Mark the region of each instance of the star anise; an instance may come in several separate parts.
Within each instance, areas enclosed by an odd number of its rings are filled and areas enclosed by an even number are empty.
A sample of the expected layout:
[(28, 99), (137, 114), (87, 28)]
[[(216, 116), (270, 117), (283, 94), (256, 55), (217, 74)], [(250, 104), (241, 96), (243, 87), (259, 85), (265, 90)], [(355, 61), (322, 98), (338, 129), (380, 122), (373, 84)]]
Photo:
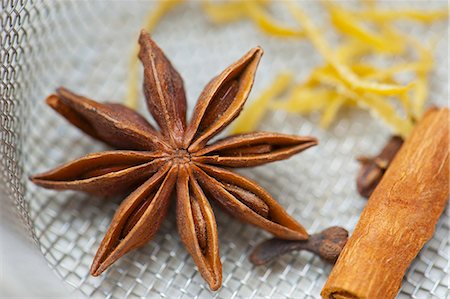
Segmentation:
[(144, 245), (154, 237), (167, 213), (171, 196), (176, 189), (176, 219), (180, 237), (212, 290), (216, 290), (221, 286), (222, 276), (216, 222), (209, 201), (213, 200), (226, 211), (241, 220), (259, 227), (282, 239), (299, 240), (308, 238), (307, 232), (262, 188), (255, 183), (227, 169), (235, 167), (251, 167), (287, 158), (318, 143), (314, 137), (300, 137), (274, 133), (260, 132), (231, 136), (209, 144), (210, 139), (217, 135), (238, 116), (251, 90), (256, 69), (263, 52), (259, 47), (254, 48), (208, 83), (198, 99), (191, 122), (186, 124), (186, 101), (182, 78), (148, 34), (143, 31), (139, 37), (140, 49), (139, 57), (144, 67), (144, 90), (148, 108), (159, 127), (158, 131), (138, 113), (120, 104), (99, 103), (61, 88), (47, 99), (47, 104), (85, 133), (111, 146), (117, 150), (94, 153), (32, 178), (33, 182), (45, 188), (78, 190), (93, 194), (105, 196), (133, 190), (120, 205), (96, 254), (90, 272), (96, 277), (127, 252)]

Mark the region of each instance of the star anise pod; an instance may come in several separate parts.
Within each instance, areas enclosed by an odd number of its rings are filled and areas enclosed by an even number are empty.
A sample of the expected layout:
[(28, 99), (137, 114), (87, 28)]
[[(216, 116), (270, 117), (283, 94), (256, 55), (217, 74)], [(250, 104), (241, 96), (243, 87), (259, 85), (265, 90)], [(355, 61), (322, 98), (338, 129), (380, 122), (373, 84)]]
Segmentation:
[(159, 131), (138, 113), (120, 104), (100, 103), (73, 93), (64, 88), (59, 88), (56, 94), (47, 97), (47, 104), (87, 134), (111, 146), (117, 150), (94, 153), (32, 178), (33, 182), (45, 188), (64, 190), (71, 189), (104, 196), (132, 190), (119, 207), (97, 252), (90, 273), (96, 277), (127, 252), (144, 245), (154, 237), (167, 213), (172, 192), (176, 194), (176, 218), (179, 234), (186, 248), (192, 256), (201, 274), (213, 291), (221, 287), (222, 275), (216, 223), (209, 201), (213, 200), (226, 211), (241, 220), (259, 227), (282, 239), (299, 240), (308, 238), (307, 232), (262, 188), (255, 183), (227, 169), (237, 167), (251, 167), (287, 158), (318, 143), (314, 137), (300, 137), (274, 133), (258, 132), (231, 136), (209, 144), (210, 139), (217, 135), (238, 116), (251, 90), (256, 69), (263, 52), (259, 47), (254, 48), (208, 83), (198, 99), (191, 122), (186, 124), (186, 101), (182, 78), (148, 34), (143, 31), (139, 37), (140, 49), (139, 57), (144, 66), (144, 90), (148, 108), (159, 127)]

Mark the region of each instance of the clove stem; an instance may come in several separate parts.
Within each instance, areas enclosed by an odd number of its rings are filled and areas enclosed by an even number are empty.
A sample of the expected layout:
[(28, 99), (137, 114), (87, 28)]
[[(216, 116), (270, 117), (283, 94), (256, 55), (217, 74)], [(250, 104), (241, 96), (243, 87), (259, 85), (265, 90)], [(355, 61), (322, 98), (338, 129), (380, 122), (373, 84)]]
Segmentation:
[(403, 143), (403, 139), (399, 136), (392, 136), (386, 144), (378, 155), (373, 157), (359, 157), (358, 160), (361, 164), (360, 170), (357, 176), (357, 189), (360, 195), (368, 199), (372, 193), (375, 189), (382, 178), (384, 174), (399, 150)]
[(280, 256), (292, 251), (298, 251), (305, 250), (313, 253), (317, 255), (327, 262), (333, 264), (335, 263), (340, 253), (344, 247), (348, 238), (348, 231), (341, 227), (333, 226), (322, 231), (322, 232), (311, 235), (307, 240), (297, 241), (285, 240), (274, 238), (265, 241), (259, 244), (253, 251), (249, 258), (252, 263), (256, 265), (263, 265), (275, 259)]

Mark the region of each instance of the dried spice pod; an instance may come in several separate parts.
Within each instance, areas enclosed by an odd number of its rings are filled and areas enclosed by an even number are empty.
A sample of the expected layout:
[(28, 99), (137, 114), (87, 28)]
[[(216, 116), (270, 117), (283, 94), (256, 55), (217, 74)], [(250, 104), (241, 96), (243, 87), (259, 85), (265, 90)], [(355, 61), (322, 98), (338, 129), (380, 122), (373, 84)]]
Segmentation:
[(147, 243), (155, 235), (166, 215), (172, 194), (176, 193), (176, 217), (179, 234), (186, 248), (193, 258), (201, 274), (212, 290), (218, 290), (222, 281), (222, 268), (220, 260), (216, 222), (209, 201), (214, 200), (223, 208), (238, 218), (272, 233), (279, 238), (294, 240), (308, 239), (307, 231), (294, 219), (263, 189), (255, 183), (224, 168), (227, 167), (251, 167), (285, 159), (317, 144), (315, 137), (302, 137), (264, 132), (236, 135), (208, 144), (209, 140), (218, 134), (238, 116), (250, 92), (258, 64), (263, 52), (259, 47), (254, 48), (212, 80), (201, 94), (190, 122), (186, 122), (186, 101), (182, 79), (165, 55), (147, 33), (142, 32), (139, 39), (140, 49), (139, 56), (144, 66), (144, 90), (148, 108), (159, 127), (155, 128), (144, 118), (136, 112), (119, 104), (101, 104), (61, 88), (47, 99), (47, 103), (71, 123), (92, 137), (113, 147), (118, 150), (92, 154), (31, 178), (34, 183), (46, 188), (61, 190), (72, 189), (105, 196), (138, 187), (126, 197), (119, 207), (93, 261), (90, 274), (98, 276), (124, 254)]
[(159, 132), (143, 117), (133, 110), (123, 105), (119, 104), (103, 103), (105, 104), (98, 103), (93, 100), (76, 94), (62, 87), (57, 89), (56, 94), (49, 96), (46, 101), (48, 105), (85, 133), (117, 149), (148, 150), (156, 150), (167, 149), (168, 145), (160, 136)]
[(249, 258), (252, 263), (256, 265), (261, 265), (266, 264), (289, 252), (305, 250), (313, 253), (317, 255), (325, 261), (329, 263), (334, 264), (342, 251), (348, 239), (348, 231), (341, 227), (333, 226), (322, 231), (322, 232), (311, 235), (307, 240), (295, 241), (285, 240), (274, 238), (265, 241), (259, 244), (252, 252)]
[(360, 170), (357, 176), (357, 189), (361, 196), (369, 198), (382, 178), (387, 169), (401, 147), (403, 143), (403, 138), (399, 136), (392, 136), (383, 148), (381, 152), (377, 155), (373, 157), (359, 157), (358, 160), (361, 164)]

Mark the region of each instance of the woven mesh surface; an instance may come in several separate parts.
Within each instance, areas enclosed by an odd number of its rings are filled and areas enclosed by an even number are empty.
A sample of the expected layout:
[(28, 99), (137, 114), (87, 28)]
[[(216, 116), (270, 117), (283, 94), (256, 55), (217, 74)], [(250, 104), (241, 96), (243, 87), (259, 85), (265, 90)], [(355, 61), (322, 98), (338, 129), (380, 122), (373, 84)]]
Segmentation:
[[(120, 101), (124, 98), (130, 56), (143, 18), (155, 3), (142, 1), (24, 1), (2, 0), (0, 6), (1, 40), (0, 85), (1, 103), (1, 181), (8, 196), (3, 199), (17, 211), (48, 263), (62, 279), (90, 298), (129, 298), (157, 296), (173, 298), (317, 298), (331, 268), (309, 253), (288, 254), (267, 267), (253, 267), (247, 259), (251, 249), (269, 235), (256, 228), (242, 224), (216, 209), (223, 270), (223, 287), (216, 294), (209, 291), (177, 236), (173, 212), (168, 217), (155, 239), (146, 246), (125, 256), (99, 278), (90, 277), (88, 271), (95, 252), (121, 199), (100, 199), (73, 192), (58, 193), (38, 188), (26, 179), (31, 174), (45, 170), (72, 159), (105, 148), (67, 124), (44, 104), (43, 99), (57, 87), (62, 85), (101, 101)], [(306, 118), (281, 112), (270, 113), (264, 121), (260, 129), (303, 135), (316, 135), (322, 143), (290, 160), (240, 172), (263, 185), (296, 218), (312, 232), (338, 224), (352, 231), (366, 202), (356, 193), (354, 181), (358, 166), (354, 158), (358, 155), (376, 153), (389, 135), (389, 129), (360, 110), (345, 110), (340, 113), (340, 120), (328, 132), (317, 128), (317, 115)], [(154, 37), (183, 76), (191, 109), (204, 85), (216, 74), (256, 44), (260, 44), (266, 51), (258, 71), (253, 96), (267, 86), (280, 70), (295, 70), (298, 80), (304, 79), (321, 60), (309, 43), (302, 41), (283, 41), (265, 36), (246, 21), (219, 27), (212, 26), (199, 9), (199, 3), (191, 3), (177, 8), (165, 18), (154, 33)], [(427, 243), (407, 272), (398, 298), (448, 298), (449, 278), (449, 208), (438, 223), (434, 238)], [(430, 97), (433, 104), (448, 105), (448, 22), (427, 27), (399, 24), (423, 39), (438, 40), (435, 53), (437, 66), (432, 75)], [(411, 3), (397, 2), (383, 4), (401, 6), (446, 6), (446, 2), (417, 2)], [(301, 3), (318, 21), (322, 17), (320, 8), (313, 1)], [(272, 12), (283, 18), (288, 14), (275, 4)], [(140, 112), (148, 114), (141, 106)]]

